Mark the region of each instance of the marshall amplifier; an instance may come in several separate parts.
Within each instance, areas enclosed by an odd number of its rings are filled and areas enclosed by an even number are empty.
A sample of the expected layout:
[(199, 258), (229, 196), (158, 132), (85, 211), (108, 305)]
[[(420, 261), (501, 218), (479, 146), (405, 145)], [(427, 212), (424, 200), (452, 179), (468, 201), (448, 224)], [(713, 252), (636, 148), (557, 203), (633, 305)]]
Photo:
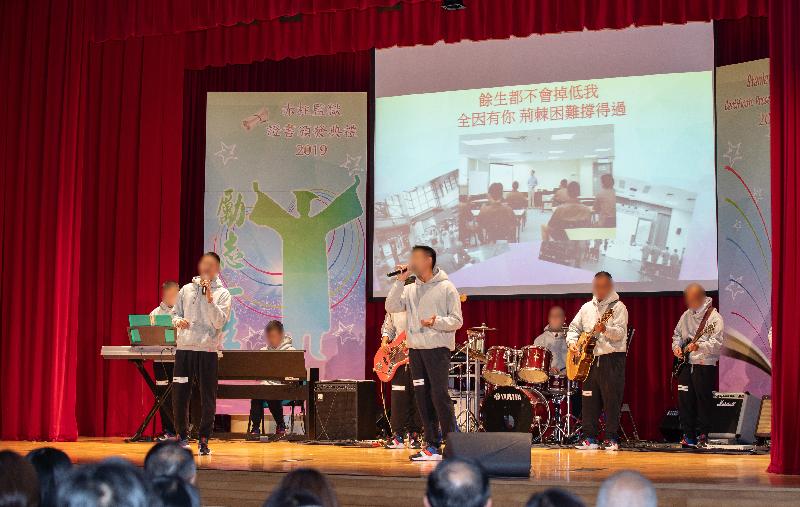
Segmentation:
[(740, 443), (750, 444), (755, 442), (755, 431), (758, 420), (761, 402), (759, 398), (748, 393), (725, 393), (715, 392), (714, 397), (714, 410), (712, 414), (712, 428), (709, 435), (709, 439), (720, 439), (735, 440)]
[(351, 440), (367, 440), (375, 438), (377, 429), (376, 422), (376, 406), (375, 381), (368, 381), (344, 380), (340, 381), (322, 381), (315, 384), (314, 389), (315, 417), (314, 423), (318, 440), (334, 441)]

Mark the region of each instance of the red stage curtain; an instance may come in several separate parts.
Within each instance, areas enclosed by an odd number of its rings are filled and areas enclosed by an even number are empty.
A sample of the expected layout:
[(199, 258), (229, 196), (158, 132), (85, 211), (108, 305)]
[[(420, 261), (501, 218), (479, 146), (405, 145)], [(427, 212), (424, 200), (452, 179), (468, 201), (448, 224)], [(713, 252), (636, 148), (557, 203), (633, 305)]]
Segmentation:
[(359, 10), (390, 7), (401, 2), (405, 3), (441, 0), (169, 0), (118, 0), (114, 2), (107, 0), (96, 0), (94, 7), (93, 41), (119, 40), (132, 37), (173, 34), (222, 26), (230, 26), (294, 16), (355, 9)]
[(427, 1), (402, 5), (402, 9), (392, 10), (367, 9), (317, 13), (293, 22), (274, 20), (186, 33), (186, 66), (193, 69), (269, 59), (297, 58), (302, 56), (421, 44), (432, 44), (442, 40), (449, 42), (464, 40), (504, 39), (511, 36), (525, 37), (534, 33), (591, 30), (694, 21), (736, 18), (747, 16), (766, 16), (767, 0), (677, 0), (668, 2), (629, 0), (578, 0), (567, 2), (560, 0), (470, 0), (466, 9), (453, 12), (443, 10), (439, 1)]
[[(0, 3), (0, 98), (0, 236), (2, 243), (0, 268), (0, 439), (75, 439), (78, 433), (75, 416), (76, 345), (78, 341), (78, 268), (80, 261), (79, 232), (85, 198), (82, 194), (81, 161), (81, 131), (77, 128), (81, 103), (84, 99), (83, 72), (86, 63), (85, 18), (83, 2), (60, 3), (15, 1)], [(41, 22), (44, 14), (50, 19)]]
[(800, 165), (800, 30), (800, 4), (794, 0), (772, 0), (770, 8), (770, 39), (771, 193), (773, 246), (772, 259), (773, 284), (772, 297), (773, 330), (772, 385), (772, 439), (770, 472), (800, 475), (800, 437), (797, 426), (800, 403), (800, 336), (797, 323), (797, 310), (800, 305), (797, 286), (800, 279), (800, 245), (797, 240), (800, 235), (800, 215), (797, 204), (800, 187), (798, 172)]
[(77, 416), (80, 435), (130, 435), (146, 413), (153, 397), (128, 361), (104, 361), (98, 356), (101, 345), (121, 345), (129, 342), (125, 333), (128, 313), (147, 313), (159, 303), (159, 285), (166, 279), (177, 280), (180, 232), (179, 209), (181, 191), (180, 166), (180, 153), (163, 147), (181, 143), (181, 83), (180, 45), (172, 43), (175, 37), (132, 39), (90, 46), (87, 75), (89, 100), (85, 113), (84, 204), (81, 237), (80, 285), (74, 294), (80, 299), (77, 357)]

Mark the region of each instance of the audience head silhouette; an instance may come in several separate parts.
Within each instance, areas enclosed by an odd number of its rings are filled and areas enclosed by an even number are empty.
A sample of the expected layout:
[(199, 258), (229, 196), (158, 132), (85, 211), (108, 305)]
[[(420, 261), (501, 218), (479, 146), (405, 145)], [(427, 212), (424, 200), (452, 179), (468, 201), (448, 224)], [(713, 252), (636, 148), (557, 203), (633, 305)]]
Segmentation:
[(25, 458), (35, 468), (38, 479), (40, 492), (40, 505), (44, 507), (55, 505), (55, 493), (57, 484), (61, 482), (63, 478), (72, 467), (72, 463), (67, 454), (60, 450), (52, 447), (43, 447), (32, 451), (27, 454)]
[(440, 463), (428, 477), (426, 493), (424, 499), (425, 507), (491, 507), (490, 489), (488, 476), (479, 464), (472, 461), (458, 458), (450, 458)]
[(596, 504), (597, 507), (611, 507), (623, 505), (630, 507), (656, 507), (658, 502), (656, 492), (652, 482), (638, 472), (628, 470), (619, 472), (611, 476), (603, 482), (599, 491)]
[(153, 504), (153, 496), (142, 472), (129, 462), (116, 458), (111, 458), (98, 463), (89, 464), (74, 468), (57, 487), (57, 505), (67, 507), (82, 507), (86, 506), (105, 507), (147, 507)]
[(190, 451), (184, 448), (177, 441), (165, 441), (159, 443), (152, 447), (145, 457), (144, 466), (145, 471), (150, 478), (175, 476), (191, 484), (195, 484), (196, 470), (196, 464)]

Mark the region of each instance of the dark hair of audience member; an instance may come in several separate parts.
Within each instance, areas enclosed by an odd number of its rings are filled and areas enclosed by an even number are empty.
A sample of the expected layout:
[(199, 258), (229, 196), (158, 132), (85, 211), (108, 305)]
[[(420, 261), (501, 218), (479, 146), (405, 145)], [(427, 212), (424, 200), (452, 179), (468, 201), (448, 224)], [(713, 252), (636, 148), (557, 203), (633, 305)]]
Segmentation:
[(65, 507), (83, 507), (87, 506), (100, 507), (145, 507), (160, 503), (154, 497), (149, 482), (145, 481), (143, 472), (129, 462), (118, 458), (111, 458), (106, 460), (73, 468), (57, 486), (57, 505)]
[(34, 466), (17, 453), (9, 450), (0, 451), (0, 506), (7, 507), (17, 506), (24, 507), (39, 505), (40, 496), (37, 475)]
[(164, 441), (156, 444), (148, 451), (144, 461), (144, 469), (147, 475), (152, 478), (170, 476), (176, 476), (190, 484), (194, 484), (196, 473), (196, 465), (191, 452), (183, 447), (176, 441)]
[(322, 507), (338, 507), (338, 501), (334, 489), (326, 477), (322, 473), (315, 469), (309, 468), (302, 468), (289, 472), (281, 481), (278, 488), (284, 488), (293, 491), (305, 491), (311, 493), (318, 498)]
[(201, 507), (199, 491), (191, 484), (176, 476), (161, 476), (153, 479), (151, 484), (155, 496), (160, 499), (161, 507)]
[(56, 505), (55, 498), (56, 486), (73, 466), (67, 454), (60, 450), (52, 447), (43, 447), (31, 451), (24, 457), (35, 468), (38, 479), (40, 494), (40, 505), (44, 507), (52, 506)]
[(574, 181), (567, 183), (567, 192), (569, 197), (575, 199), (579, 197), (581, 191), (579, 182)]
[(549, 489), (533, 494), (529, 499), (525, 507), (584, 507), (585, 505), (581, 499), (572, 493), (560, 488), (549, 488)]
[(503, 187), (502, 183), (496, 182), (489, 185), (487, 193), (493, 200), (498, 201), (502, 201), (503, 197)]
[(458, 458), (453, 458), (440, 462), (437, 466), (428, 476), (426, 493), (425, 497), (430, 507), (484, 507), (490, 499), (490, 488), (488, 476), (480, 465), (475, 461)]
[(267, 499), (262, 507), (323, 507), (323, 502), (315, 495), (309, 491), (297, 490), (285, 487), (277, 487)]

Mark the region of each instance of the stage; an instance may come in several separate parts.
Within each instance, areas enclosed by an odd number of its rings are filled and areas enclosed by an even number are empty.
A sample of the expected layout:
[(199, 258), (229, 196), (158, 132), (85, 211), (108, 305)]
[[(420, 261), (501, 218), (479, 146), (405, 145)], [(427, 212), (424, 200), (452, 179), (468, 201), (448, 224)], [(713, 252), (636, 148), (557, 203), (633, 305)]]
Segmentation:
[[(800, 492), (800, 477), (766, 474), (769, 455), (715, 454), (704, 452), (669, 452), (635, 449), (611, 453), (604, 451), (580, 451), (564, 448), (533, 447), (532, 452), (532, 475), (530, 479), (492, 479), (492, 488), (496, 506), (522, 505), (533, 492), (553, 486), (567, 487), (591, 504), (602, 480), (619, 469), (639, 470), (657, 484), (660, 505), (671, 506), (719, 505), (720, 500), (735, 499), (737, 505), (796, 505)], [(413, 463), (407, 460), (408, 451), (374, 448), (297, 443), (262, 443), (231, 440), (212, 442), (213, 455), (197, 458), (199, 470), (198, 482), (204, 505), (235, 505), (239, 507), (260, 505), (283, 474), (299, 467), (315, 467), (328, 474), (336, 487), (342, 505), (387, 506), (420, 505), (426, 477), (436, 463)], [(118, 455), (141, 465), (151, 443), (125, 443), (121, 438), (83, 438), (76, 442), (22, 442), (0, 441), (0, 449), (12, 449), (22, 454), (46, 444), (65, 450), (76, 463), (86, 463)]]

